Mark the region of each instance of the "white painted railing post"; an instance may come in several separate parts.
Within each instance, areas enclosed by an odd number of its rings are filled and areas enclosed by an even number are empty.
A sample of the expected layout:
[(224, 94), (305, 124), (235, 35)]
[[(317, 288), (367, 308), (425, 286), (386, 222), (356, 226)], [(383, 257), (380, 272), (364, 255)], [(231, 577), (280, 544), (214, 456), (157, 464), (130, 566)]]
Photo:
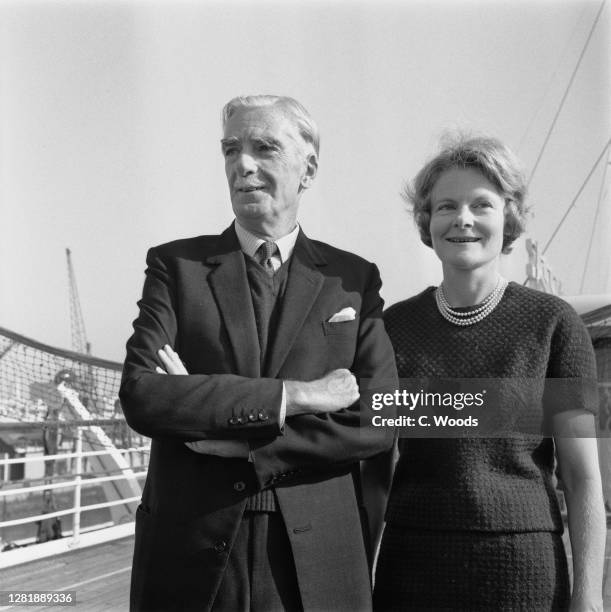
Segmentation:
[[(3, 467), (3, 482), (8, 482), (9, 478), (9, 473), (10, 469), (8, 463), (4, 462)], [(8, 453), (4, 453), (2, 458), (6, 461), (9, 457)]]
[(76, 450), (76, 468), (74, 496), (74, 508), (73, 531), (73, 544), (77, 545), (80, 537), (81, 500), (81, 486), (83, 464), (82, 445), (82, 427), (77, 427)]

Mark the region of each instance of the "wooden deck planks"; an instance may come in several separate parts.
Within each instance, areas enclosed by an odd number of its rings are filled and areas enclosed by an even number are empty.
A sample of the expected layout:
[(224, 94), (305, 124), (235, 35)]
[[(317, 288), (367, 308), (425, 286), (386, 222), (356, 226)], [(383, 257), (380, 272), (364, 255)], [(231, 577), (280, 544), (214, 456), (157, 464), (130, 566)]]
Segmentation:
[[(134, 537), (125, 538), (12, 567), (3, 570), (0, 579), (0, 590), (76, 590), (77, 605), (73, 607), (26, 607), (0, 608), (17, 612), (24, 610), (76, 612), (128, 612), (129, 604), (129, 586)], [(611, 611), (611, 528), (607, 533), (607, 542), (604, 593), (604, 611)]]
[(129, 537), (24, 564), (3, 570), (0, 585), (0, 590), (67, 590), (76, 591), (77, 605), (68, 607), (22, 607), (4, 608), (19, 612), (19, 610), (41, 610), (101, 612), (127, 612), (129, 607), (129, 586), (133, 548), (133, 537)]

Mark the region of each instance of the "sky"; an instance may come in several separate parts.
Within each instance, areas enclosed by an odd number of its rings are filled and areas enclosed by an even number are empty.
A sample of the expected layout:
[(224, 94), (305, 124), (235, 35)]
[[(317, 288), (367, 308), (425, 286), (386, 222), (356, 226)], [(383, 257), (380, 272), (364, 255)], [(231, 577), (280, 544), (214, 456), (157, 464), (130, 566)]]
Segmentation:
[[(289, 94), (302, 102), (318, 122), (322, 136), (319, 174), (301, 204), (300, 221), (305, 233), (377, 262), (384, 282), (383, 295), (389, 305), (441, 280), (441, 268), (433, 252), (421, 243), (399, 193), (435, 150), (444, 132), (460, 130), (495, 135), (510, 145), (531, 173), (582, 52), (583, 57), (532, 180), (529, 201), (534, 210), (527, 235), (544, 247), (569, 208), (568, 214), (545, 254), (566, 295), (611, 293), (611, 219), (607, 151), (595, 167), (611, 134), (611, 22), (609, 4), (587, 0), (277, 1), (43, 1), (0, 1), (0, 326), (56, 347), (71, 348), (69, 296), (65, 249), (70, 247), (88, 339), (96, 356), (121, 362), (142, 286), (147, 248), (177, 238), (220, 232), (233, 220), (219, 145), (221, 106), (235, 95), (254, 93)], [(502, 264), (506, 277), (523, 283), (527, 258), (523, 238)], [(585, 47), (601, 5), (603, 10)]]

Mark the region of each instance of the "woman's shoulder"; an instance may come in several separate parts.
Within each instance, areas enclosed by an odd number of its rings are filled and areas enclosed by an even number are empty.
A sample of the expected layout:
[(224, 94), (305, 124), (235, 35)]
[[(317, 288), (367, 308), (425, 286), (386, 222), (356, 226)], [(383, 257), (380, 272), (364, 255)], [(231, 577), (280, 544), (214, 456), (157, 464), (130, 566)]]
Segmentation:
[(560, 297), (518, 284), (512, 281), (507, 288), (507, 296), (512, 303), (513, 307), (519, 309), (535, 313), (548, 319), (552, 318), (568, 321), (580, 321), (580, 317), (569, 303)]
[(431, 286), (425, 289), (420, 293), (408, 298), (395, 303), (389, 307), (384, 312), (384, 319), (387, 321), (392, 321), (406, 317), (411, 317), (413, 313), (429, 306), (434, 302), (434, 295), (435, 287)]

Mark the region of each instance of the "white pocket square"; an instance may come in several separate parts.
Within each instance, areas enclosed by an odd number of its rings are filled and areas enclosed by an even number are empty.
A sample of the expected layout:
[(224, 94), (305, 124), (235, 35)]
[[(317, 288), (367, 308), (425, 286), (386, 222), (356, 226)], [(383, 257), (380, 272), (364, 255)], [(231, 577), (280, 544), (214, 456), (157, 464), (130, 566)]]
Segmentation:
[(346, 307), (341, 310), (333, 315), (328, 322), (333, 323), (351, 321), (356, 318), (356, 312), (354, 308), (350, 307)]

